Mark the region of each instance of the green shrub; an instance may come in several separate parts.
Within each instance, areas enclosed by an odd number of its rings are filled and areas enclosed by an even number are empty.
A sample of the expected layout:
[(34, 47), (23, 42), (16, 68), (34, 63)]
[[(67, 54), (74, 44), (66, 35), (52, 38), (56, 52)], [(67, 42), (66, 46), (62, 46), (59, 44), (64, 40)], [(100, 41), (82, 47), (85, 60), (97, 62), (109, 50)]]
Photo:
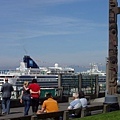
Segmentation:
[(113, 111), (115, 112), (104, 113), (90, 116), (88, 116), (81, 118), (73, 119), (76, 120), (120, 120), (120, 111)]

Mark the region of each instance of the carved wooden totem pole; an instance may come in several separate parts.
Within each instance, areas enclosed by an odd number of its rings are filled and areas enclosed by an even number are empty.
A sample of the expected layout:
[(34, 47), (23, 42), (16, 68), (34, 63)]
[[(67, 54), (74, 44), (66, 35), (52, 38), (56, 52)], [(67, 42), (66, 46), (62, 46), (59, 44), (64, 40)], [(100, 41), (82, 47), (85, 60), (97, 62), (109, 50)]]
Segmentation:
[(109, 54), (108, 59), (108, 65), (107, 69), (108, 69), (107, 77), (108, 81), (107, 80), (108, 86), (108, 94), (113, 95), (117, 93), (117, 86), (118, 70), (118, 37), (117, 22), (117, 16), (120, 12), (120, 8), (118, 6), (117, 0), (109, 0), (109, 47), (108, 56)]

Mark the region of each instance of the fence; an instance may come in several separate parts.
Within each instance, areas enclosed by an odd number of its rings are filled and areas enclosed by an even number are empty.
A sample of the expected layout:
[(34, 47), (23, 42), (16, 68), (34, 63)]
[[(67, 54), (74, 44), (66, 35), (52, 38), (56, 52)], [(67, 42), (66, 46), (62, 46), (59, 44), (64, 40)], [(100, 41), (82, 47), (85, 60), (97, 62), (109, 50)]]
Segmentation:
[[(67, 75), (63, 74), (59, 74), (61, 75), (58, 75), (58, 79), (56, 78), (54, 82), (55, 85), (59, 87), (49, 86), (48, 84), (48, 88), (44, 88), (40, 82), (39, 80), (39, 83), (41, 87), (41, 96), (39, 97), (45, 97), (46, 93), (51, 92), (52, 92), (53, 96), (72, 96), (72, 93), (80, 90), (84, 91), (85, 95), (96, 94), (97, 97), (100, 92), (105, 92), (106, 87), (105, 84), (105, 78), (100, 78), (99, 76), (95, 75), (90, 75), (74, 74)], [(16, 84), (18, 85), (13, 85), (15, 91), (12, 93), (12, 97), (10, 98), (14, 99), (18, 99), (20, 97), (22, 88), (22, 84)], [(1, 92), (0, 94), (0, 99), (1, 97)], [(46, 85), (47, 87), (47, 82)], [(0, 87), (1, 89), (1, 85)], [(50, 82), (49, 83), (50, 85)]]

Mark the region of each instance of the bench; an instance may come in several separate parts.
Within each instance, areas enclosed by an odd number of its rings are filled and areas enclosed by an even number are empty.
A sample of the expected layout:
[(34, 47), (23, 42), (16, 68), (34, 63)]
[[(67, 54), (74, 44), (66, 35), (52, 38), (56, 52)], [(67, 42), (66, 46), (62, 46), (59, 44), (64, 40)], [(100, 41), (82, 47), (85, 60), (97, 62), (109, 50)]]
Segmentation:
[[(106, 113), (105, 109), (106, 110), (108, 110), (104, 108), (108, 106), (105, 106), (102, 104), (97, 105), (99, 104), (94, 105), (89, 105), (85, 108), (82, 108), (81, 113), (81, 117), (84, 117), (90, 115), (101, 113), (104, 113), (102, 112)], [(93, 112), (94, 112), (94, 113), (93, 114)]]
[(80, 113), (78, 114), (79, 116), (77, 117), (84, 117), (89, 115), (93, 115), (96, 114), (109, 112), (109, 107), (111, 107), (107, 104), (103, 104), (99, 103), (101, 104), (88, 105), (87, 107), (83, 108), (82, 108), (71, 110), (65, 111), (69, 113), (65, 113), (67, 114), (69, 114)]
[[(40, 120), (48, 118), (54, 118), (55, 120), (59, 120), (60, 115), (63, 119), (64, 120), (69, 120), (69, 115), (72, 114), (76, 113), (80, 113), (78, 117), (81, 118), (79, 117), (83, 117), (87, 116), (87, 113), (91, 113), (91, 112), (99, 110), (103, 113), (109, 112), (107, 111), (108, 109), (108, 105), (100, 104), (99, 105), (97, 104), (93, 105), (89, 105), (85, 108), (81, 108), (69, 110), (65, 110), (56, 112), (46, 113), (39, 114), (36, 116), (31, 116), (33, 115), (29, 116), (31, 115), (18, 117), (14, 118), (10, 118), (6, 120)], [(99, 114), (99, 112), (96, 112), (96, 114)]]
[[(60, 115), (63, 119), (64, 118), (64, 112), (66, 111), (58, 111), (58, 112), (44, 113), (36, 115), (38, 116), (31, 115), (18, 117), (6, 119), (9, 120), (40, 120), (50, 118), (54, 118), (54, 120), (59, 120)], [(66, 118), (64, 119), (65, 120), (66, 120)]]
[(9, 120), (41, 120), (49, 118), (54, 118), (54, 120), (59, 120), (60, 117), (64, 119), (61, 120), (69, 120), (69, 114), (71, 114), (75, 112), (82, 110), (79, 108), (80, 109), (70, 110), (59, 111), (57, 112), (45, 113), (39, 114), (36, 116), (32, 115), (34, 116), (31, 115), (18, 117), (6, 119)]
[(6, 120), (31, 120), (31, 115), (27, 115), (29, 116), (24, 116), (12, 118), (3, 119)]
[(65, 116), (64, 115), (64, 111), (60, 111), (56, 112), (46, 113), (38, 114), (36, 118), (36, 116), (31, 116), (31, 120), (40, 120), (38, 119), (42, 120), (41, 119), (54, 118), (54, 120), (59, 120), (59, 116), (60, 117), (64, 118)]

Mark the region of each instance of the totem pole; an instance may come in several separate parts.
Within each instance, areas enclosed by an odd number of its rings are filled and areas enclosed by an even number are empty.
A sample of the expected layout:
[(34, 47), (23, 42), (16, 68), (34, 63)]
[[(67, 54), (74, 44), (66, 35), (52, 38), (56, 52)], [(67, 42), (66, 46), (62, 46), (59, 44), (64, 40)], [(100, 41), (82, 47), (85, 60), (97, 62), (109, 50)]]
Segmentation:
[(117, 22), (117, 15), (120, 14), (120, 8), (118, 6), (117, 0), (109, 0), (109, 44), (108, 59), (108, 65), (107, 69), (108, 73), (106, 75), (108, 76), (105, 78), (109, 79), (107, 80), (108, 88), (108, 93), (109, 95), (113, 95), (117, 93), (117, 86), (118, 70), (118, 37)]

